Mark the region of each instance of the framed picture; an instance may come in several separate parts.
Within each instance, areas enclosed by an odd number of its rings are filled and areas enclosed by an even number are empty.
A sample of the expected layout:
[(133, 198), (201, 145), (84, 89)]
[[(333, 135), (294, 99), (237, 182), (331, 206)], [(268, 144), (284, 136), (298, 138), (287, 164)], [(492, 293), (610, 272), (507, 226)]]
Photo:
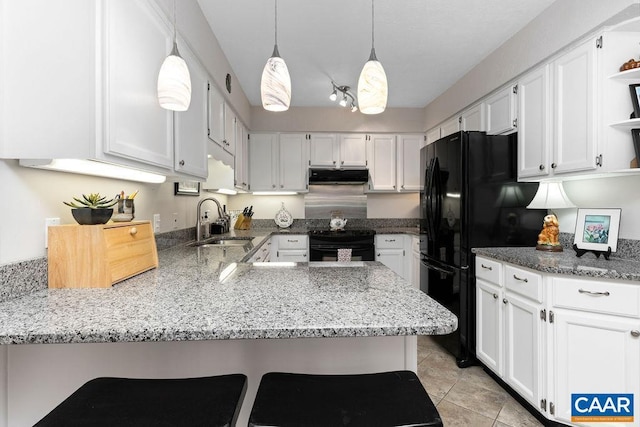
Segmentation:
[(629, 86), (630, 90), (631, 98), (634, 109), (634, 114), (635, 118), (640, 118), (640, 84), (630, 84)]
[(621, 212), (621, 209), (578, 209), (574, 242), (579, 249), (607, 251), (610, 246), (612, 252), (616, 252)]
[(180, 182), (175, 182), (175, 186), (174, 195), (180, 195), (199, 196), (200, 192), (200, 182), (194, 181), (184, 181)]
[(631, 129), (632, 138), (637, 162), (639, 163), (638, 167), (640, 167), (640, 129)]

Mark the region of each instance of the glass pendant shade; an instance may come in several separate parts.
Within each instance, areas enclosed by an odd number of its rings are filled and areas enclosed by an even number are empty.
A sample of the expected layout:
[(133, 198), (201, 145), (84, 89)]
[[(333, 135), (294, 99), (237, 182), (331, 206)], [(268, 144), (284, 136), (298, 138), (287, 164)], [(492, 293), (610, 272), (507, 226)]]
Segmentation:
[(369, 60), (364, 66), (360, 75), (358, 83), (358, 94), (357, 94), (360, 111), (364, 114), (378, 114), (383, 112), (386, 108), (388, 93), (388, 85), (386, 75), (383, 66), (376, 58), (374, 49), (372, 49), (371, 55)]
[(157, 88), (157, 94), (159, 103), (162, 108), (175, 111), (185, 111), (189, 108), (191, 97), (191, 83), (190, 74), (186, 63), (183, 58), (178, 54), (177, 45), (174, 41), (174, 46), (172, 51), (162, 64), (158, 77)]
[(291, 98), (291, 81), (287, 66), (285, 62), (279, 55), (276, 45), (272, 56), (267, 61), (262, 74), (261, 85), (261, 97), (264, 110), (279, 112), (288, 110)]

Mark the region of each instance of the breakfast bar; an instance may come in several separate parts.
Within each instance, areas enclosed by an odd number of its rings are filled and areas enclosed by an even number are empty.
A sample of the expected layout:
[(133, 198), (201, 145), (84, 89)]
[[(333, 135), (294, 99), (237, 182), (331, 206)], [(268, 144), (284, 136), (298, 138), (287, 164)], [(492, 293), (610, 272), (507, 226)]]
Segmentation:
[(52, 289), (40, 291), (0, 304), (0, 397), (6, 393), (7, 426), (31, 425), (87, 380), (100, 376), (163, 378), (203, 376), (239, 372), (248, 375), (249, 385), (238, 423), (245, 423), (261, 374), (271, 371), (318, 373), (361, 373), (403, 369), (416, 370), (416, 335), (448, 334), (457, 328), (457, 318), (449, 311), (378, 262), (329, 263), (242, 263), (270, 237), (263, 235), (254, 238), (249, 245), (220, 248), (176, 246), (159, 252), (160, 267), (105, 289)]

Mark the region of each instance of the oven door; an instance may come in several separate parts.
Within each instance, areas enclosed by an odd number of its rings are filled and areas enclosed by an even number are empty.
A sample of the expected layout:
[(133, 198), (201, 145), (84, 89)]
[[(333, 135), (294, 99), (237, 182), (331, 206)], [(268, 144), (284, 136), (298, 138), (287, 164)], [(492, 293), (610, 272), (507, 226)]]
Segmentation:
[(351, 245), (347, 244), (339, 245), (321, 244), (315, 245), (311, 244), (310, 247), (310, 261), (337, 261), (338, 257), (338, 250), (343, 248), (352, 250), (351, 261), (375, 261), (374, 245)]

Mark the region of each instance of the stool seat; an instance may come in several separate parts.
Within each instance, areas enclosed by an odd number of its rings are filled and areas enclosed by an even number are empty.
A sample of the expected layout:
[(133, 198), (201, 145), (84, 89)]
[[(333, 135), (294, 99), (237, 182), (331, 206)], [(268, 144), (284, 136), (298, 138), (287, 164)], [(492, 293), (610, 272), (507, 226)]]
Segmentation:
[(381, 373), (349, 375), (321, 375), (272, 372), (264, 375), (261, 380), (249, 420), (249, 427), (289, 427), (334, 426), (367, 427), (382, 426), (386, 427), (399, 426), (443, 426), (442, 421), (436, 408), (415, 373), (408, 371), (394, 371)]
[(247, 386), (247, 376), (240, 374), (232, 374), (209, 377), (170, 379), (138, 379), (103, 377), (88, 381), (35, 425), (39, 427), (61, 426), (231, 426), (235, 424)]

